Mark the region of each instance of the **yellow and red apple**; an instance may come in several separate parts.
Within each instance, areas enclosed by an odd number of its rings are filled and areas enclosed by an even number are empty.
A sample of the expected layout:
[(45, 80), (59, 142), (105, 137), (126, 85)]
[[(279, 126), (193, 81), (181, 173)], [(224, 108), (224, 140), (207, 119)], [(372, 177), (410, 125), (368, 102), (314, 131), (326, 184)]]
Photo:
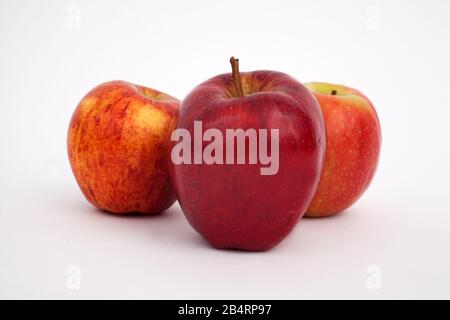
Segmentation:
[(340, 212), (349, 207), (361, 196), (368, 187), (376, 171), (381, 145), (381, 128), (375, 108), (367, 97), (357, 90), (341, 85), (336, 85), (325, 83), (314, 82), (305, 84), (312, 92), (319, 103), (324, 118), (326, 130), (326, 154), (319, 184), (313, 199), (308, 208), (305, 216), (312, 217), (330, 216)]
[(78, 184), (88, 201), (98, 208), (117, 214), (136, 212), (146, 214), (158, 213), (170, 207), (175, 200), (169, 180), (167, 157), (169, 153), (170, 136), (177, 123), (179, 100), (156, 90), (122, 81), (112, 81), (100, 85), (92, 90), (81, 100), (72, 117), (69, 128), (67, 141), (70, 164)]

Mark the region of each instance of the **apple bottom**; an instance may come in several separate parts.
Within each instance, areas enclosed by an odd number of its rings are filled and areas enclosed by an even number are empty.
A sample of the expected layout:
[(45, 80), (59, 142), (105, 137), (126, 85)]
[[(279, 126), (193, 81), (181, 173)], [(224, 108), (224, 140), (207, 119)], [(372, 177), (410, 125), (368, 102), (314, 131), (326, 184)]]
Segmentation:
[(175, 186), (179, 202), (187, 219), (193, 228), (198, 232), (213, 246), (220, 249), (235, 249), (255, 251), (269, 250), (286, 237), (302, 216), (312, 198), (318, 181), (319, 171), (316, 167), (317, 157), (311, 154), (306, 157), (286, 156), (281, 155), (279, 172), (272, 176), (265, 176), (260, 174), (260, 166), (247, 164), (241, 165), (180, 165), (174, 166), (175, 175), (180, 178)]

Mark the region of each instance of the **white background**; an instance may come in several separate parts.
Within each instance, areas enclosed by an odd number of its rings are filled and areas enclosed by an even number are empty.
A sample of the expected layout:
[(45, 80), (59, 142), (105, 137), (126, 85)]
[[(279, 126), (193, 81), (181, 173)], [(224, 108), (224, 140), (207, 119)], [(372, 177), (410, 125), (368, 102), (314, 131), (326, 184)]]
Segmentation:
[[(450, 69), (450, 1), (322, 1), (84, 1), (0, 1), (0, 298), (370, 298), (450, 298), (450, 205), (449, 171)], [(303, 219), (286, 240), (269, 252), (251, 253), (213, 250), (189, 226), (177, 205), (158, 217), (118, 217), (99, 212), (84, 199), (71, 173), (66, 152), (66, 133), (71, 114), (84, 94), (99, 83), (114, 79), (122, 79), (162, 90), (181, 99), (197, 84), (219, 73), (229, 72), (229, 55), (239, 56), (242, 70), (269, 69), (286, 72), (302, 81), (322, 81), (342, 83), (359, 89), (372, 99), (378, 111), (383, 131), (383, 147), (378, 172), (370, 188), (358, 203), (341, 215), (327, 219)], [(79, 289), (70, 285), (73, 279), (72, 264), (81, 272)]]

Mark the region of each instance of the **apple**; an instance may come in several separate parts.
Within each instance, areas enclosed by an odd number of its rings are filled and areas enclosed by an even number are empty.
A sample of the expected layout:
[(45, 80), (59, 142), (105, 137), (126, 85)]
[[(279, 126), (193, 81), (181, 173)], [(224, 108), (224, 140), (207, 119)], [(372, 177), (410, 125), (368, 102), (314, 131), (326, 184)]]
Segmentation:
[(368, 187), (375, 173), (379, 157), (381, 144), (381, 130), (379, 120), (374, 107), (368, 98), (357, 90), (342, 85), (315, 82), (305, 84), (313, 93), (320, 105), (325, 122), (326, 130), (326, 152), (324, 164), (318, 188), (305, 216), (310, 217), (318, 217), (334, 215), (351, 206), (364, 192)]
[(169, 181), (167, 156), (170, 145), (170, 135), (176, 124), (179, 110), (179, 100), (156, 90), (122, 81), (112, 81), (100, 85), (92, 90), (81, 100), (72, 117), (69, 128), (67, 140), (69, 160), (78, 185), (88, 201), (98, 208), (117, 214), (132, 213), (152, 214), (160, 212), (171, 206), (176, 200)]
[(170, 178), (181, 207), (189, 222), (213, 247), (257, 251), (271, 249), (285, 238), (303, 215), (313, 196), (319, 180), (325, 151), (325, 128), (319, 105), (309, 90), (294, 78), (281, 72), (269, 71), (239, 72), (237, 59), (231, 58), (233, 73), (221, 74), (206, 81), (194, 88), (182, 102), (177, 126), (172, 135), (173, 144), (171, 153)]

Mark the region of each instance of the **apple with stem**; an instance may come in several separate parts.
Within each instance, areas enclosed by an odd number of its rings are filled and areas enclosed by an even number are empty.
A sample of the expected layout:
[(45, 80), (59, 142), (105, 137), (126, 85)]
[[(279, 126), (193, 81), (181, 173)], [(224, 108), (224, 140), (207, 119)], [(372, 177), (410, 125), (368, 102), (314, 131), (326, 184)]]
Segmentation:
[(67, 141), (69, 160), (78, 185), (88, 201), (98, 208), (117, 214), (132, 213), (153, 214), (163, 211), (173, 204), (175, 197), (169, 182), (167, 156), (170, 145), (170, 135), (176, 124), (178, 116), (179, 100), (156, 90), (122, 81), (112, 81), (100, 85), (92, 90), (81, 100), (72, 117), (69, 127)]
[(341, 85), (315, 82), (305, 84), (315, 96), (320, 105), (325, 122), (326, 132), (326, 152), (324, 164), (318, 188), (305, 216), (310, 217), (320, 217), (334, 215), (351, 206), (364, 192), (368, 187), (376, 171), (381, 145), (381, 130), (379, 120), (375, 108), (368, 98), (357, 90)]
[(182, 209), (189, 223), (214, 247), (258, 251), (272, 248), (285, 238), (303, 215), (313, 196), (319, 180), (325, 151), (325, 127), (319, 105), (309, 90), (294, 78), (281, 72), (269, 71), (239, 72), (237, 59), (231, 58), (232, 73), (218, 75), (200, 84), (182, 101), (177, 128), (172, 135), (173, 142), (170, 171), (171, 181)]

